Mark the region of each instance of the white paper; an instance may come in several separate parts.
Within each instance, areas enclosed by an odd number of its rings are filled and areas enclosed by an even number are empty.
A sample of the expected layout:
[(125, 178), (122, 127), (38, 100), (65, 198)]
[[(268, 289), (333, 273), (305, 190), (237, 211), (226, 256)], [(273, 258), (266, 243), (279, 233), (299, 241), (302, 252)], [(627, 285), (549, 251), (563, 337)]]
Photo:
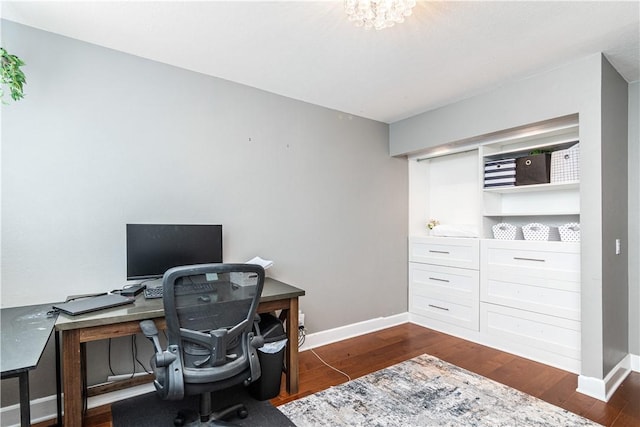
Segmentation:
[(256, 264), (261, 266), (266, 270), (272, 266), (273, 265), (273, 261), (262, 259), (261, 257), (257, 256), (246, 262), (246, 264)]

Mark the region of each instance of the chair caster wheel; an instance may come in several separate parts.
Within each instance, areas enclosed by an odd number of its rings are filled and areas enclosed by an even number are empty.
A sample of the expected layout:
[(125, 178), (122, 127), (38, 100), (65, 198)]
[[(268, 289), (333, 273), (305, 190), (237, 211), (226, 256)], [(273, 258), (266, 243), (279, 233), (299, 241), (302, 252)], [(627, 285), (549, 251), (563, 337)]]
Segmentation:
[(239, 418), (243, 419), (247, 418), (248, 414), (248, 412), (246, 408), (240, 408), (242, 409), (238, 409), (237, 414)]
[(199, 415), (191, 411), (179, 411), (177, 415), (174, 419), (174, 426), (179, 427), (190, 425), (199, 419)]

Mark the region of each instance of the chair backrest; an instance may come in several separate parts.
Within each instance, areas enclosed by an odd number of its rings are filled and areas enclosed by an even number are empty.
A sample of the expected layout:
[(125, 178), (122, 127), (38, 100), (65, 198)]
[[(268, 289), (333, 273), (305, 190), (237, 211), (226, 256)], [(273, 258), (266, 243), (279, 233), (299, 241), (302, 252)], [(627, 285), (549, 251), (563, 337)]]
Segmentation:
[(264, 270), (261, 266), (244, 264), (205, 264), (171, 268), (163, 276), (163, 298), (167, 330), (168, 350), (179, 358), (178, 363), (172, 364), (172, 369), (181, 369), (182, 371), (169, 374), (183, 376), (185, 394), (193, 394), (215, 389), (213, 382), (225, 383), (256, 380), (260, 373), (256, 350), (252, 329), (264, 283)]

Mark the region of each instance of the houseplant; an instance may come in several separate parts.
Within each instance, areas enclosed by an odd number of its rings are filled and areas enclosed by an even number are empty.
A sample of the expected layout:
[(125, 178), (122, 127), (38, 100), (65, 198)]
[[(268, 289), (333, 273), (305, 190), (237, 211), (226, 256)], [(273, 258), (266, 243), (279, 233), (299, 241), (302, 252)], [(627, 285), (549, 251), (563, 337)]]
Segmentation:
[(0, 60), (1, 64), (0, 75), (0, 98), (4, 103), (4, 84), (9, 88), (11, 94), (11, 98), (15, 101), (22, 99), (24, 97), (23, 90), (23, 85), (26, 84), (26, 80), (25, 75), (21, 69), (24, 63), (20, 58), (7, 52), (5, 48), (0, 48)]

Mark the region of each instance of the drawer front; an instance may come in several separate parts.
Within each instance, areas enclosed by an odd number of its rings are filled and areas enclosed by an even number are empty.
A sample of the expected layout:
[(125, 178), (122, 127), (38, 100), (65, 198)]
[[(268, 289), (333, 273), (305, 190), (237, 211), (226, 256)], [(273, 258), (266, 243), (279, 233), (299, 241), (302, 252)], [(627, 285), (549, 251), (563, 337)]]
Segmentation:
[(508, 272), (487, 272), (483, 271), (480, 288), (481, 296), (481, 301), (503, 305), (579, 321), (580, 317), (580, 281), (557, 280), (550, 278), (529, 277), (518, 273)]
[(447, 295), (454, 300), (460, 298), (469, 298), (477, 300), (479, 293), (479, 271), (473, 270), (416, 263), (410, 263), (410, 282), (415, 285), (432, 292)]
[(518, 271), (525, 275), (558, 277), (558, 274), (575, 278), (575, 274), (580, 274), (580, 254), (579, 243), (553, 242), (509, 241), (487, 240), (481, 242), (481, 257), (483, 269), (485, 268)]
[(431, 237), (412, 237), (409, 241), (409, 262), (415, 262), (454, 267), (472, 269), (479, 269), (479, 243), (478, 239), (449, 238)]
[(530, 352), (547, 353), (550, 358), (556, 357), (575, 360), (579, 361), (581, 356), (580, 338), (581, 330), (579, 321), (570, 320), (486, 303), (481, 303), (480, 316), (481, 320), (480, 324), (482, 333), (500, 340), (507, 346), (511, 345), (518, 349), (523, 348)]
[(479, 279), (477, 271), (457, 268), (445, 267), (415, 263), (411, 263), (409, 274), (410, 285), (409, 292), (409, 312), (477, 331), (479, 330)]

